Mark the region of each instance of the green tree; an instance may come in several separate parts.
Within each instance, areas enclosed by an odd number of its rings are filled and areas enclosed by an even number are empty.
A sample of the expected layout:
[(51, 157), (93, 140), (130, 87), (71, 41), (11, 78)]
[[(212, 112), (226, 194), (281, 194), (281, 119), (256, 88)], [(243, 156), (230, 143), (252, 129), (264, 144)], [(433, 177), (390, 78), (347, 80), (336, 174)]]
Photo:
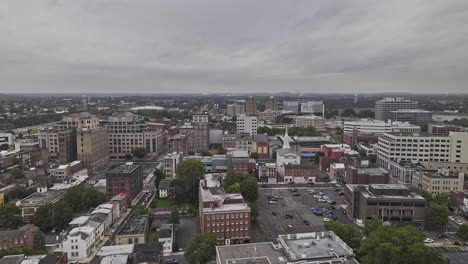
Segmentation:
[(430, 203), (427, 211), (426, 220), (429, 226), (437, 228), (442, 228), (446, 225), (448, 221), (448, 217), (450, 214), (448, 207), (444, 204), (436, 203)]
[(57, 203), (44, 206), (39, 208), (36, 212), (33, 219), (33, 223), (40, 228), (44, 232), (50, 231), (53, 229), (61, 230), (67, 227), (69, 222), (73, 219), (73, 210), (66, 201), (62, 201)]
[(357, 115), (354, 109), (345, 109), (341, 114), (341, 116), (346, 117), (353, 117)]
[(21, 209), (16, 206), (17, 205), (11, 204), (7, 204), (3, 206), (0, 206), (0, 229), (16, 229), (21, 226), (23, 225), (23, 220), (21, 216)]
[(330, 221), (325, 223), (325, 228), (326, 226), (327, 230), (332, 231), (339, 237), (349, 246), (355, 250), (359, 248), (361, 244), (362, 236), (360, 233), (356, 232), (353, 226), (334, 221)]
[(230, 185), (226, 187), (225, 186), (225, 191), (228, 193), (240, 193), (241, 191), (240, 192), (240, 188), (239, 184), (232, 184), (234, 185)]
[(145, 148), (143, 148), (139, 147), (141, 148), (136, 148), (132, 149), (131, 154), (132, 152), (132, 155), (140, 159), (143, 159), (146, 155), (147, 154)]
[(169, 220), (169, 223), (174, 224), (180, 224), (180, 218), (179, 211), (177, 209), (173, 209), (171, 212)]
[(258, 198), (259, 194), (258, 193), (258, 183), (255, 177), (251, 176), (248, 176), (243, 180), (239, 183), (241, 193), (245, 199), (249, 202), (255, 202)]
[(170, 184), (170, 187), (168, 193), (168, 197), (173, 200), (178, 204), (185, 204), (188, 198), (185, 188), (186, 188), (184, 183), (183, 180), (179, 179), (175, 178), (177, 179), (172, 180)]
[(468, 241), (468, 225), (466, 224), (462, 224), (459, 228), (457, 232), (457, 235), (462, 239), (466, 241)]
[(33, 242), (33, 249), (36, 250), (46, 250), (45, 243), (45, 239), (44, 235), (41, 231), (37, 231), (34, 233)]
[(189, 242), (185, 250), (184, 256), (190, 264), (199, 264), (206, 263), (214, 258), (216, 253), (216, 234), (212, 232), (207, 232), (209, 233), (198, 234), (193, 237)]
[(248, 204), (251, 209), (251, 220), (252, 222), (256, 222), (258, 218), (259, 214), (258, 209), (255, 202), (249, 202)]
[(139, 215), (146, 214), (146, 215), (150, 214), (150, 210), (149, 208), (145, 206), (140, 204), (140, 205), (135, 206), (131, 212), (132, 215)]
[(74, 212), (80, 212), (89, 210), (91, 208), (96, 207), (107, 200), (105, 194), (91, 187), (87, 187), (80, 185), (69, 188), (66, 192), (64, 197), (64, 201), (67, 202)]
[(32, 188), (27, 188), (23, 186), (17, 185), (5, 193), (5, 201), (7, 202), (18, 199), (22, 199), (34, 193), (36, 191)]
[(157, 168), (153, 171), (153, 173), (155, 177), (155, 187), (158, 188), (159, 188), (159, 183), (160, 185), (161, 180), (166, 178), (166, 174), (161, 170)]
[(394, 263), (409, 264), (424, 264), (428, 263), (433, 264), (445, 263), (445, 260), (442, 256), (441, 252), (433, 249), (427, 246), (423, 243), (424, 235), (423, 233), (410, 226), (399, 228), (392, 226), (386, 226), (384, 225), (375, 230), (365, 239), (362, 242), (358, 253), (361, 255), (360, 262), (364, 264), (390, 264)]
[(198, 204), (198, 190), (200, 182), (204, 175), (204, 168), (202, 163), (198, 160), (185, 160), (178, 164), (176, 170), (176, 180), (175, 187), (180, 190), (176, 190), (176, 196), (180, 196), (175, 200), (186, 202), (184, 203)]
[(365, 235), (368, 236), (373, 232), (379, 228), (383, 225), (383, 221), (377, 217), (372, 217), (372, 218), (365, 221), (364, 232)]
[(13, 168), (15, 169), (12, 169), (11, 173), (14, 179), (21, 179), (25, 178), (25, 173), (22, 169), (18, 168)]
[(246, 175), (236, 171), (228, 171), (223, 179), (222, 186), (225, 188), (231, 185), (239, 184), (248, 176)]

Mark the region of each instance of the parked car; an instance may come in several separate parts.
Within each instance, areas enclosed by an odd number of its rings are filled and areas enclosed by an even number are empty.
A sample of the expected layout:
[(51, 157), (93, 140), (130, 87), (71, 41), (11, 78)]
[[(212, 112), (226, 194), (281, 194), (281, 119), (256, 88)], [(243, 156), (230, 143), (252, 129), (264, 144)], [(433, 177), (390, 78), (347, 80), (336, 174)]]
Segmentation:
[(275, 216), (278, 214), (274, 211), (272, 211), (272, 215)]
[(277, 204), (277, 202), (275, 201), (270, 200), (268, 203), (269, 204)]
[(332, 209), (336, 209), (336, 206), (332, 204), (333, 205), (330, 205), (331, 210)]
[(293, 226), (291, 225), (289, 225), (287, 226), (289, 231), (293, 231)]
[(300, 196), (300, 194), (296, 192), (296, 193), (293, 194), (293, 196)]
[(329, 222), (331, 219), (326, 217), (322, 220), (325, 222)]
[(309, 221), (305, 220), (303, 221), (305, 225), (309, 225), (310, 224)]
[(424, 243), (430, 243), (434, 242), (434, 240), (430, 238), (426, 238), (425, 240), (424, 238)]

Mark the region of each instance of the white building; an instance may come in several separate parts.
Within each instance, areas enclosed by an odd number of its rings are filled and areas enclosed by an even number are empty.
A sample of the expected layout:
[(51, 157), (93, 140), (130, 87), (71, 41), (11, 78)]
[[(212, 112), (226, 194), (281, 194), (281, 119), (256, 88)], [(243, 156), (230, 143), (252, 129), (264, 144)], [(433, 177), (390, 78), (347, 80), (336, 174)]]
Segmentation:
[(67, 238), (63, 243), (63, 249), (64, 253), (66, 253), (69, 260), (81, 260), (86, 259), (91, 256), (94, 250), (95, 246), (95, 228), (88, 226), (73, 228), (68, 235)]
[(256, 135), (257, 133), (257, 125), (258, 125), (257, 121), (258, 121), (256, 116), (251, 116), (243, 114), (239, 114), (237, 117), (237, 121), (236, 125), (238, 134), (243, 134)]
[(420, 132), (420, 126), (413, 125), (408, 123), (398, 122), (388, 122), (380, 120), (362, 119), (358, 121), (345, 121), (343, 127), (344, 133), (352, 134), (354, 132), (361, 134), (366, 134), (383, 135), (384, 133), (395, 132), (399, 132), (403, 133), (408, 132)]
[(323, 113), (324, 110), (324, 106), (323, 101), (308, 101), (306, 102), (301, 102), (300, 105), (301, 113), (307, 113), (311, 114), (316, 113)]
[(295, 122), (296, 126), (303, 127), (313, 126), (317, 131), (322, 131), (326, 130), (325, 123), (325, 119), (319, 116), (311, 115), (309, 116), (296, 116), (295, 118)]
[(159, 241), (162, 245), (164, 254), (165, 253), (171, 253), (173, 250), (173, 244), (175, 236), (174, 233), (174, 229), (172, 224), (162, 224), (160, 228), (159, 229)]
[(449, 136), (435, 135), (427, 133), (386, 133), (378, 140), (378, 165), (383, 168), (388, 169), (391, 161), (438, 162), (468, 163), (468, 132), (450, 132)]
[(244, 105), (234, 104), (228, 104), (227, 107), (227, 115), (231, 117), (234, 117), (238, 115), (239, 114), (244, 114), (245, 112), (245, 107)]
[(105, 232), (112, 226), (113, 222), (113, 214), (111, 210), (109, 209), (105, 209), (99, 208), (101, 209), (96, 209), (91, 212), (91, 216), (99, 216), (104, 219), (104, 228)]
[(172, 152), (174, 153), (169, 153), (164, 156), (162, 160), (163, 165), (162, 168), (163, 172), (165, 173), (167, 178), (175, 178), (176, 176), (176, 168), (179, 163), (183, 161), (183, 157), (182, 153)]

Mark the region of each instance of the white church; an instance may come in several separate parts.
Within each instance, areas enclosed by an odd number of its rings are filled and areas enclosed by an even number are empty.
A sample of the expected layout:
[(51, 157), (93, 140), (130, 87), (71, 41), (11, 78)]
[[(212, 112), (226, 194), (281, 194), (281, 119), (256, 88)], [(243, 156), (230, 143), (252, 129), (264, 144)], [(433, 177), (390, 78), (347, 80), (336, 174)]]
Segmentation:
[(288, 130), (286, 126), (285, 134), (282, 138), (283, 144), (282, 149), (277, 150), (276, 155), (276, 164), (278, 173), (281, 178), (284, 178), (285, 172), (285, 165), (290, 164), (296, 165), (301, 163), (301, 158), (299, 153), (294, 150), (290, 148), (290, 142), (292, 139), (288, 134)]

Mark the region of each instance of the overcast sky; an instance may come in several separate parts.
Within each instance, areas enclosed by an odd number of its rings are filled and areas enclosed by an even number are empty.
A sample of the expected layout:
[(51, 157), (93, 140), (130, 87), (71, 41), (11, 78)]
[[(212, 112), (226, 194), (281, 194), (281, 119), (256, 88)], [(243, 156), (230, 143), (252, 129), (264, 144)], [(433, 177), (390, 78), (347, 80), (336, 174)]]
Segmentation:
[(314, 0), (295, 1), (291, 0), (235, 0), (229, 1), (179, 0), (0, 0), (0, 92), (71, 92), (75, 93), (128, 92), (315, 92), (327, 93), (400, 92), (468, 92), (468, 0), (358, 0), (354, 1)]

